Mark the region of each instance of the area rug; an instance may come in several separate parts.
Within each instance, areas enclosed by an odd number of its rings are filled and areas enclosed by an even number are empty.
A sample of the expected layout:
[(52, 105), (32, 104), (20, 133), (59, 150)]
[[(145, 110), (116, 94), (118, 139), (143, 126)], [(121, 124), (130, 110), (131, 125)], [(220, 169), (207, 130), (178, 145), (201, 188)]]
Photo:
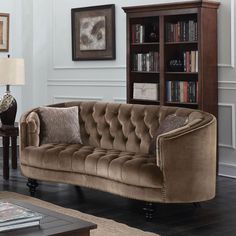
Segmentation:
[(97, 229), (92, 230), (90, 234), (92, 236), (159, 236), (156, 234), (142, 231), (128, 226), (124, 224), (118, 223), (112, 220), (102, 218), (90, 215), (74, 210), (66, 208), (61, 207), (41, 200), (27, 196), (19, 194), (13, 192), (9, 192), (3, 191), (4, 192), (0, 192), (0, 199), (11, 199), (23, 201), (27, 202), (34, 205), (40, 206), (40, 207), (49, 209), (53, 211), (77, 218), (92, 222), (96, 224), (97, 224)]

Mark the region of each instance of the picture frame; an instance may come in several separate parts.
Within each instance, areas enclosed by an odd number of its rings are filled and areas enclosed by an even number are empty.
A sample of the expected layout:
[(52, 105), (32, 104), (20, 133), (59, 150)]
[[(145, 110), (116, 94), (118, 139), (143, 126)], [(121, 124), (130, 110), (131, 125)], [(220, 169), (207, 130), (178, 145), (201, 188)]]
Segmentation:
[(8, 52), (9, 50), (9, 21), (10, 17), (8, 13), (0, 13), (0, 52)]
[(72, 61), (87, 60), (113, 60), (116, 58), (115, 25), (115, 7), (114, 3), (109, 5), (105, 5), (88, 7), (78, 8), (71, 9), (71, 15), (72, 37)]

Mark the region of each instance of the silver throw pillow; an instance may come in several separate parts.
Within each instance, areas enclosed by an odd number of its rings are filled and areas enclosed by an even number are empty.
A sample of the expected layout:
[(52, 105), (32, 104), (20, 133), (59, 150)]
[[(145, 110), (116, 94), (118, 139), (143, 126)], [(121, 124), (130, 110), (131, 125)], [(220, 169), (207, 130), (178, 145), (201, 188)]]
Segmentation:
[(39, 110), (39, 115), (41, 122), (41, 131), (40, 129), (41, 143), (39, 144), (54, 143), (81, 143), (79, 120), (79, 118), (78, 107), (61, 108), (49, 107), (40, 107)]

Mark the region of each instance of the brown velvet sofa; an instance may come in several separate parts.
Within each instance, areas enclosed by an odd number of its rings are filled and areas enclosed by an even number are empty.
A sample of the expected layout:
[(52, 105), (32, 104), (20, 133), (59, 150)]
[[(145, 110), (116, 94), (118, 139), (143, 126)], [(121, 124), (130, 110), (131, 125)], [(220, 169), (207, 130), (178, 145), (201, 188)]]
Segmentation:
[[(23, 175), (30, 179), (29, 186), (33, 195), (36, 185), (35, 180), (39, 180), (65, 183), (93, 188), (126, 197), (150, 202), (173, 203), (181, 203), (198, 202), (212, 199), (215, 195), (216, 171), (216, 120), (214, 116), (208, 113), (190, 109), (172, 107), (93, 102), (69, 102), (53, 106), (64, 107), (79, 106), (79, 119), (82, 144), (51, 143), (40, 145), (41, 132), (40, 127), (40, 119), (37, 114), (38, 108), (30, 111), (22, 115), (20, 123), (20, 162)], [(188, 117), (188, 123), (184, 126), (161, 135), (156, 139), (157, 147), (157, 155), (152, 155), (148, 153), (150, 143), (160, 123), (170, 114), (174, 114)]]

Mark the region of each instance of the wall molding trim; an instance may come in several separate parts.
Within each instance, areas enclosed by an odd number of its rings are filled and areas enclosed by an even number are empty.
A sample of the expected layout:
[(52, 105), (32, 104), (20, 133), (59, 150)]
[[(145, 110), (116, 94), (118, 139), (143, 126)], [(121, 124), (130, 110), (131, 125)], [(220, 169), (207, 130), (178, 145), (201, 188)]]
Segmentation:
[(218, 64), (218, 67), (227, 68), (231, 68), (231, 69), (235, 68), (235, 4), (234, 0), (231, 0), (231, 21), (230, 19), (231, 24), (231, 28), (230, 32), (231, 36), (231, 41), (230, 45), (231, 49), (231, 60), (230, 64), (221, 64), (223, 63)]
[(236, 90), (236, 81), (218, 81), (218, 89), (225, 90)]
[(126, 102), (126, 98), (120, 97), (113, 97), (113, 101), (116, 102), (122, 102), (120, 103)]
[(232, 143), (230, 144), (226, 144), (218, 143), (218, 146), (222, 148), (236, 149), (236, 144), (235, 127), (236, 127), (235, 124), (235, 104), (229, 103), (218, 103), (218, 106), (225, 107), (230, 107), (231, 109), (231, 125), (232, 123), (231, 137)]
[(236, 178), (236, 166), (235, 164), (231, 164), (223, 162), (219, 162), (219, 173), (218, 175), (226, 177), (235, 178)]
[(69, 79), (65, 78), (63, 79), (49, 79), (46, 81), (53, 83), (74, 83), (78, 82), (76, 83), (85, 82), (106, 82), (104, 83), (110, 82), (108, 83), (115, 82), (126, 83), (126, 80), (108, 79)]
[(96, 70), (101, 69), (126, 69), (126, 66), (125, 65), (109, 66), (57, 66), (53, 63), (54, 66), (53, 67), (54, 70), (85, 70), (89, 69), (93, 70), (92, 69)]
[(56, 100), (62, 100), (60, 99), (66, 100), (68, 100), (72, 101), (70, 100), (87, 101), (85, 100), (94, 101), (98, 101), (96, 100), (102, 101), (103, 99), (103, 97), (99, 97), (87, 96), (65, 96), (67, 95), (62, 96), (56, 95), (57, 96), (53, 96), (53, 103), (56, 103)]
[(218, 84), (235, 84), (236, 86), (236, 81), (231, 80), (233, 81), (230, 80), (228, 81), (218, 81)]
[(64, 86), (69, 87), (77, 87), (75, 86), (80, 87), (126, 87), (126, 84), (121, 84), (105, 83), (100, 84), (102, 83), (54, 83), (50, 82), (46, 85), (49, 87), (57, 87), (61, 86), (66, 87)]

